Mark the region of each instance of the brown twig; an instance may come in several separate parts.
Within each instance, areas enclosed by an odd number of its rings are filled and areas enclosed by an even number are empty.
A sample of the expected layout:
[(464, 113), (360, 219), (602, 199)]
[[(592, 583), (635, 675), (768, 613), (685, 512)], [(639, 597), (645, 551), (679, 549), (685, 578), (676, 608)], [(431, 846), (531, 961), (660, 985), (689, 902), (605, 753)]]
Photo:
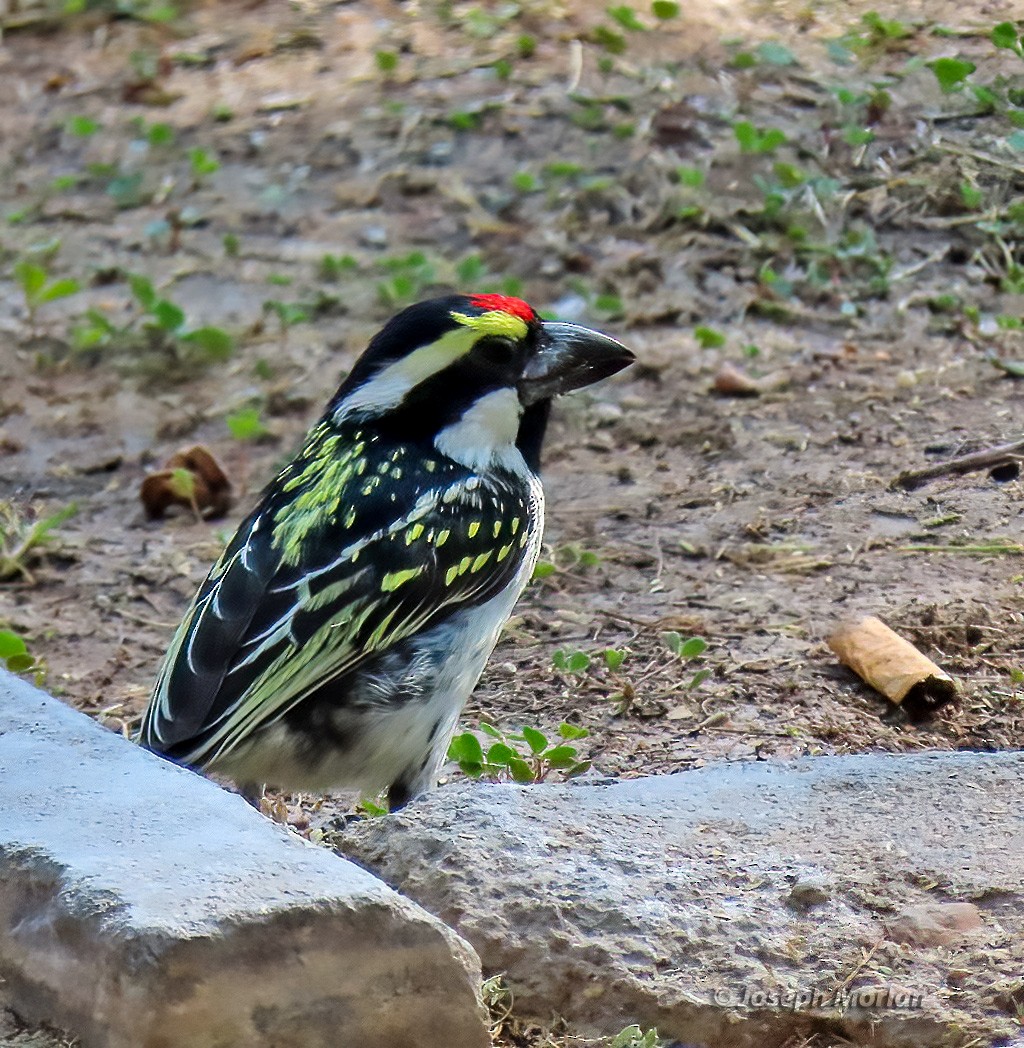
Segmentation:
[(939, 477), (951, 475), (958, 475), (996, 467), (1024, 462), (1024, 438), (1010, 443), (943, 461), (921, 469), (901, 472), (890, 484), (890, 488), (901, 488), (905, 490), (913, 490)]

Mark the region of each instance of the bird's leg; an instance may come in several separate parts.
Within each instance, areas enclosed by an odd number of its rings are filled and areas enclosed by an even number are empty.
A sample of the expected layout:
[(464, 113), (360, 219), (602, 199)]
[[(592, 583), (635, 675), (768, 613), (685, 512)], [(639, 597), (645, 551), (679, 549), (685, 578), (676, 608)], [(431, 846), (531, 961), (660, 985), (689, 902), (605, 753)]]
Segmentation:
[(251, 805), (258, 811), (262, 811), (262, 801), (265, 794), (266, 784), (244, 783), (240, 783), (237, 788), (240, 795)]

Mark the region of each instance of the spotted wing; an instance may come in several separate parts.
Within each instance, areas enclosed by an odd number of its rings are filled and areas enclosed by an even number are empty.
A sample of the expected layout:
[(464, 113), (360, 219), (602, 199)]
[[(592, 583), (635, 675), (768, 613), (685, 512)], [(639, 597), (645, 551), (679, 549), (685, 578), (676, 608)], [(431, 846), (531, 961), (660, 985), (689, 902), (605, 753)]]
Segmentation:
[(177, 631), (162, 668), (142, 728), (143, 744), (188, 763), (201, 765), (226, 754), (256, 730), (278, 719), (328, 682), (354, 671), (398, 642), (438, 622), (458, 608), (484, 602), (511, 584), (535, 549), (539, 521), (533, 486), (517, 477), (482, 479), (451, 463), (419, 461), (400, 445), (383, 457), (388, 469), (359, 470), (359, 454), (348, 471), (329, 466), (334, 484), (325, 489), (323, 472), (300, 466), (278, 478), (254, 513), (245, 521), (204, 584)]

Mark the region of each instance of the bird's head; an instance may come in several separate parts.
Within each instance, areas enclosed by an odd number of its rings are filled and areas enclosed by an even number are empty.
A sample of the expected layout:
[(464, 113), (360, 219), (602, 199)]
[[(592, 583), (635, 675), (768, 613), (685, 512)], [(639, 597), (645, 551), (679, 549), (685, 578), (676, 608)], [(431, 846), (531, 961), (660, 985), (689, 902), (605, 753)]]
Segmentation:
[(417, 303), (398, 314), (374, 337), (331, 402), (329, 412), (335, 422), (367, 424), (402, 440), (429, 440), (441, 452), (475, 469), (498, 463), (515, 447), (535, 469), (552, 398), (584, 387), (624, 369), (635, 356), (614, 338), (574, 324), (542, 320), (530, 305), (518, 298), (496, 294), (450, 296)]

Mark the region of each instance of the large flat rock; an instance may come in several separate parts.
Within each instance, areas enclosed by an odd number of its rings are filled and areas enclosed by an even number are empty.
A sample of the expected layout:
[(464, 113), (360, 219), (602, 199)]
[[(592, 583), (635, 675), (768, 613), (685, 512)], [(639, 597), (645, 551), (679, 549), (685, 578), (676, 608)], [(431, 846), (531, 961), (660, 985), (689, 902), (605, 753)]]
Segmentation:
[(273, 825), (237, 797), (136, 747), (18, 679), (0, 671), (0, 1002), (27, 1020), (51, 1022), (78, 1036), (84, 1048), (335, 1048), (339, 1045), (384, 1048), (482, 1047), (489, 1043), (485, 1014), (478, 1000), (479, 962), (469, 946), (433, 917), (360, 868)]
[(1002, 1043), (1020, 1028), (1016, 1015), (1024, 994), (1024, 755), (952, 753), (811, 758), (787, 766), (758, 763), (720, 765), (672, 776), (610, 783), (530, 786), (465, 784), (443, 789), (391, 817), (348, 827), (341, 848), (453, 926), (475, 946), (487, 970), (506, 972), (520, 1012), (563, 1016), (594, 1033), (612, 1033), (633, 1020), (686, 1043), (728, 1048), (771, 1048), (800, 1036), (844, 1034), (858, 1044), (915, 1046)]

